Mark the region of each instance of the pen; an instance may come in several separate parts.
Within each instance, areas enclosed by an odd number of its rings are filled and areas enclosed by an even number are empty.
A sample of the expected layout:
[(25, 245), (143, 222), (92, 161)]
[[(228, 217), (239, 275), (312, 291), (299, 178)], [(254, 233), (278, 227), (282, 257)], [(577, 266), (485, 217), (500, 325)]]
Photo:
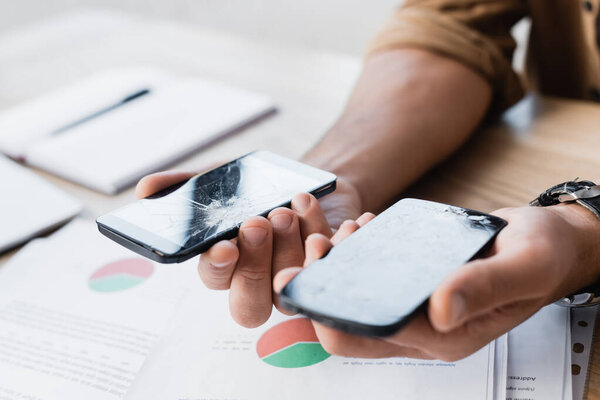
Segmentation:
[(143, 89), (129, 95), (120, 101), (114, 104), (95, 112), (91, 114), (56, 130), (51, 133), (53, 135), (61, 134), (68, 130), (105, 114), (132, 101), (144, 96), (150, 93), (150, 89)]

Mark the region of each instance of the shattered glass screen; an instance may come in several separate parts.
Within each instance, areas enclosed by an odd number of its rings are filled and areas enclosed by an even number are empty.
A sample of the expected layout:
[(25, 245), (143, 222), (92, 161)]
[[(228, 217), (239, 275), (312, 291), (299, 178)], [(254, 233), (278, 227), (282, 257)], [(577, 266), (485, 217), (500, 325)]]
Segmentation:
[(238, 226), (247, 218), (261, 214), (266, 211), (288, 202), (297, 193), (311, 191), (328, 183), (318, 179), (249, 155), (199, 176), (192, 178), (179, 188), (163, 197), (143, 199), (113, 212), (115, 216), (148, 231), (182, 247), (190, 247), (196, 244), (215, 237), (222, 232)]
[(303, 271), (284, 289), (284, 295), (305, 310), (340, 319), (376, 326), (387, 326), (398, 322), (425, 301), (446, 276), (472, 258), (505, 225), (504, 221), (497, 217), (465, 209), (422, 200), (403, 199), (392, 206), (331, 250), (325, 258), (318, 260)]

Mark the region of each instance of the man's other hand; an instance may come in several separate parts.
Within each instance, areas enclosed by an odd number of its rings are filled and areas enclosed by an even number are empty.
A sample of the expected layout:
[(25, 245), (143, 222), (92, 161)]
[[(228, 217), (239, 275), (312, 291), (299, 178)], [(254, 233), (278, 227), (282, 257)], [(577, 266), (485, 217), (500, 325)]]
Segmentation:
[[(427, 312), (417, 316), (398, 333), (381, 339), (356, 336), (341, 332), (314, 322), (315, 330), (325, 350), (332, 354), (361, 358), (406, 357), (455, 361), (468, 356), (527, 319), (542, 307), (598, 280), (598, 244), (600, 240), (600, 223), (596, 217), (579, 205), (563, 205), (545, 208), (528, 207), (498, 210), (494, 214), (507, 220), (509, 225), (500, 232), (488, 257), (469, 262), (446, 278), (431, 296)], [(361, 225), (349, 223), (332, 239), (318, 233), (307, 237), (305, 267), (328, 252), (330, 248)], [(275, 277), (274, 288), (278, 292), (303, 268), (297, 267), (283, 270)]]

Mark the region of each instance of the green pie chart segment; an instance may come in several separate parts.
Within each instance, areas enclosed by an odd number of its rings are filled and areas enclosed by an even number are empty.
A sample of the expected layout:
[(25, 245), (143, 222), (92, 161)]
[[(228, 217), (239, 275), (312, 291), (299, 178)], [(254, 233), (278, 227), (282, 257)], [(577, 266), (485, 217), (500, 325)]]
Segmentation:
[(97, 292), (102, 292), (106, 293), (111, 292), (122, 291), (133, 287), (139, 285), (145, 279), (127, 275), (116, 275), (112, 276), (103, 278), (90, 281), (89, 285), (91, 289)]
[(140, 284), (150, 277), (154, 271), (154, 267), (153, 263), (147, 260), (139, 258), (128, 258), (115, 261), (98, 268), (89, 279), (88, 285), (91, 290), (101, 293), (110, 293), (123, 291), (134, 287)]
[(309, 366), (320, 362), (326, 359), (330, 356), (319, 343), (298, 343), (291, 346), (262, 359), (264, 362), (270, 365), (282, 368), (295, 368)]

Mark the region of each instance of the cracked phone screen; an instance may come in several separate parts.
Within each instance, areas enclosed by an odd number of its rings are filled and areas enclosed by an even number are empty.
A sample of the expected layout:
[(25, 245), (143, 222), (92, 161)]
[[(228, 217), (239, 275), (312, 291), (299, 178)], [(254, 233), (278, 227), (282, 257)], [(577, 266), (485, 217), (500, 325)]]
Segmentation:
[(193, 177), (180, 187), (170, 193), (139, 200), (133, 204), (112, 212), (115, 216), (161, 237), (183, 248), (189, 248), (201, 242), (212, 239), (222, 233), (238, 226), (247, 218), (258, 215), (289, 202), (296, 193), (313, 191), (325, 183), (316, 178), (250, 155), (239, 159), (201, 175)]
[(396, 323), (411, 313), (428, 298), (433, 291), (450, 273), (463, 265), (478, 253), (504, 226), (505, 222), (497, 217), (471, 210), (423, 200), (403, 199), (389, 208), (331, 250), (328, 255), (307, 267), (284, 288), (283, 293), (304, 309), (311, 310), (334, 318), (375, 326), (386, 326)]

